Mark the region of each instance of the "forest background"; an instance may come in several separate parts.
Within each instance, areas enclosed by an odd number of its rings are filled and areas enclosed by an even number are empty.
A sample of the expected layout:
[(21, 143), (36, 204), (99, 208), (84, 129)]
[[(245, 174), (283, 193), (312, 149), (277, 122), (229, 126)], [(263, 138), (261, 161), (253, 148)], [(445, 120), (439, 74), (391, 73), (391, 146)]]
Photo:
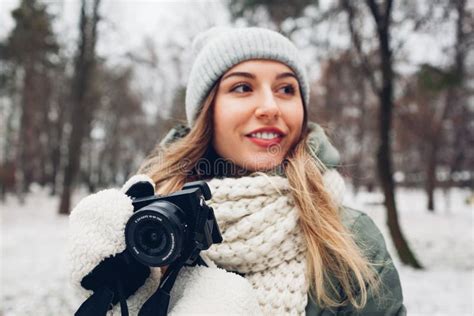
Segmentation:
[[(40, 188), (50, 196), (58, 216), (67, 215), (74, 205), (73, 196), (79, 189), (95, 192), (102, 188), (121, 185), (136, 171), (140, 163), (172, 126), (185, 121), (184, 102), (186, 80), (192, 60), (189, 48), (195, 35), (213, 26), (263, 26), (279, 31), (293, 40), (301, 52), (311, 81), (310, 119), (323, 125), (342, 157), (340, 168), (354, 197), (367, 192), (380, 193), (380, 198), (376, 202), (384, 213), (384, 223), (398, 260), (404, 265), (421, 270), (425, 265), (411, 248), (399, 220), (400, 209), (397, 194), (400, 189), (418, 191), (415, 209), (421, 205), (428, 216), (447, 211), (453, 188), (464, 192), (455, 203), (472, 212), (474, 179), (474, 35), (474, 2), (465, 0), (401, 0), (331, 1), (305, 0), (283, 1), (248, 0), (226, 1), (132, 1), (92, 0), (88, 1), (0, 0), (0, 205), (8, 206), (8, 198), (15, 198), (21, 207)], [(472, 217), (469, 231), (464, 233), (473, 240)], [(11, 210), (2, 207), (2, 217)]]

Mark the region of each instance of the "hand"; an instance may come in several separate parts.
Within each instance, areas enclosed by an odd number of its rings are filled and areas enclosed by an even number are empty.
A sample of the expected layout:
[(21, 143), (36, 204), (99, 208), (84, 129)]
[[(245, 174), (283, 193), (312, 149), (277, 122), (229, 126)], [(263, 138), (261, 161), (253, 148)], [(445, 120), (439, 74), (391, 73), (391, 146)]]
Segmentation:
[[(69, 249), (71, 264), (71, 277), (74, 289), (86, 298), (91, 296), (90, 286), (83, 287), (95, 278), (86, 278), (95, 268), (99, 269), (102, 264), (111, 264), (116, 267), (117, 256), (122, 254), (126, 248), (124, 232), (125, 225), (133, 212), (132, 200), (125, 193), (128, 188), (138, 181), (148, 181), (153, 185), (152, 180), (142, 175), (131, 178), (122, 189), (108, 189), (89, 196), (80, 201), (71, 214), (69, 220)], [(144, 302), (155, 290), (160, 281), (161, 269), (147, 277), (142, 287), (143, 280), (137, 281), (136, 287), (141, 287), (127, 301), (130, 311), (137, 311)], [(113, 310), (120, 309), (117, 303)], [(145, 267), (148, 272), (150, 267)], [(127, 294), (135, 291), (130, 290)]]

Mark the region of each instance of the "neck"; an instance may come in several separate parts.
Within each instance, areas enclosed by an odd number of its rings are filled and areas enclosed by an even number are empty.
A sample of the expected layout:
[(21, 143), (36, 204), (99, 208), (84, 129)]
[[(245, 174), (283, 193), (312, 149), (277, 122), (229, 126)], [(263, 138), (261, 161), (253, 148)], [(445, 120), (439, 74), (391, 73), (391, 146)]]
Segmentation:
[(204, 156), (198, 161), (194, 170), (195, 173), (199, 178), (204, 179), (219, 178), (232, 177), (236, 178), (244, 176), (248, 176), (252, 172), (234, 163), (230, 159), (226, 159), (222, 157), (217, 153), (212, 145), (208, 147), (208, 148)]
[[(247, 176), (249, 176), (255, 172), (246, 169), (234, 163), (230, 159), (226, 159), (220, 156), (211, 145), (208, 148), (203, 158), (199, 159), (193, 172), (193, 177), (204, 180), (215, 178), (224, 178), (228, 177), (237, 178)], [(283, 165), (283, 163), (269, 170), (265, 170), (259, 171), (269, 175), (274, 175), (285, 176)]]

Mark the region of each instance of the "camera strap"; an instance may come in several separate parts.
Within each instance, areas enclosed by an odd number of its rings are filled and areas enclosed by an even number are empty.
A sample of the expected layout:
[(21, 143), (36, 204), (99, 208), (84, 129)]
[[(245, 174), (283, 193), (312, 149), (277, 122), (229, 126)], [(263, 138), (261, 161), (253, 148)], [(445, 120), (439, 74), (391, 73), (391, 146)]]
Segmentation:
[(166, 316), (168, 312), (169, 303), (170, 299), (170, 295), (172, 288), (181, 269), (184, 265), (184, 262), (177, 262), (170, 265), (163, 277), (158, 288), (152, 296), (147, 300), (139, 311), (138, 316)]
[[(115, 295), (113, 290), (105, 286), (103, 286), (95, 291), (87, 300), (83, 302), (77, 311), (76, 310), (75, 316), (102, 316), (106, 314), (112, 304)], [(129, 316), (128, 309), (125, 297), (123, 293), (121, 282), (122, 281), (118, 280), (116, 292), (117, 292), (121, 308), (121, 312), (122, 316)]]
[(80, 284), (86, 289), (92, 290), (93, 294), (89, 298), (84, 301), (76, 312), (74, 316), (104, 316), (113, 305), (120, 303), (122, 316), (128, 316), (128, 308), (126, 303), (126, 299), (135, 292), (140, 286), (144, 284), (150, 273), (150, 268), (137, 261), (130, 256), (125, 251), (115, 256), (107, 258), (94, 268), (94, 270), (84, 277)]
[[(182, 268), (186, 263), (182, 261), (170, 265), (163, 277), (158, 288), (155, 292), (144, 304), (140, 310), (138, 316), (166, 316), (168, 312), (170, 298), (170, 294), (179, 273)], [(190, 265), (193, 266), (198, 265), (207, 266), (206, 262), (200, 257), (202, 256), (197, 256), (196, 260)]]
[(77, 316), (84, 316), (88, 315), (93, 316), (102, 316), (106, 314), (114, 296), (114, 292), (105, 286), (98, 289), (85, 301), (81, 305), (74, 315)]

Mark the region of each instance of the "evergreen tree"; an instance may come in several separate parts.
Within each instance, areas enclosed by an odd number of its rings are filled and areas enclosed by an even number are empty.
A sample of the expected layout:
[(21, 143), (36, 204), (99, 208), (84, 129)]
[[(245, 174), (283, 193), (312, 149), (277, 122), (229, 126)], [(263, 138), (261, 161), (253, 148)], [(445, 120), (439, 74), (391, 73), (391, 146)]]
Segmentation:
[[(44, 156), (47, 139), (46, 132), (49, 121), (48, 116), (50, 108), (50, 101), (54, 85), (52, 69), (54, 70), (59, 48), (52, 26), (53, 17), (47, 11), (47, 7), (36, 0), (22, 0), (19, 5), (12, 13), (15, 25), (2, 48), (2, 60), (6, 65), (4, 69), (10, 73), (4, 77), (12, 87), (11, 95), (18, 96), (12, 99), (11, 113), (19, 112), (18, 146), (15, 155), (15, 161), (14, 172), (19, 193), (27, 192), (30, 182), (44, 182), (46, 175), (46, 160)], [(19, 107), (19, 111), (15, 111), (15, 107)]]

